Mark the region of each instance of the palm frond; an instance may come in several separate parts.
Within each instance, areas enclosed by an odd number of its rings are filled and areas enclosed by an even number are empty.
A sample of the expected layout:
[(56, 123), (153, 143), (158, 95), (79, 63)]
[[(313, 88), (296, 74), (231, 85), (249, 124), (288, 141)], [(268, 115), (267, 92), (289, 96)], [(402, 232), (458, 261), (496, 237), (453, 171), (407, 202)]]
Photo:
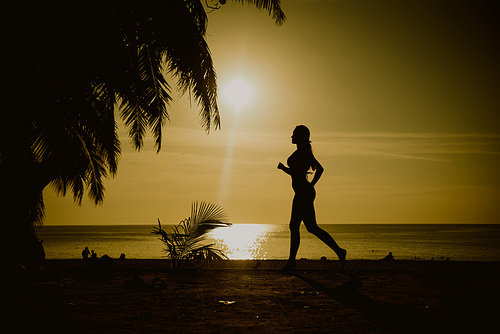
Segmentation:
[(186, 261), (190, 261), (201, 258), (207, 264), (213, 263), (213, 261), (220, 259), (227, 259), (227, 257), (211, 243), (206, 238), (208, 232), (216, 228), (232, 226), (226, 221), (227, 217), (225, 211), (219, 206), (205, 202), (194, 202), (192, 205), (191, 216), (173, 227), (173, 233), (168, 233), (162, 229), (160, 220), (158, 218), (158, 227), (154, 227), (152, 233), (158, 235), (160, 239), (166, 246), (167, 258), (173, 259), (174, 263)]
[[(86, 113), (88, 120), (86, 126), (87, 131), (91, 131), (99, 153), (107, 164), (111, 174), (115, 175), (117, 171), (118, 160), (121, 154), (121, 147), (118, 135), (118, 129), (114, 114), (114, 108), (116, 100), (114, 92), (110, 90), (108, 85), (102, 82), (97, 82), (92, 84), (91, 91), (88, 95), (88, 101), (90, 112)], [(92, 124), (100, 124), (101, 126), (93, 128)]]
[(34, 161), (38, 163), (42, 163), (49, 156), (51, 152), (51, 148), (49, 142), (44, 134), (44, 130), (38, 124), (34, 123), (33, 126), (31, 144), (31, 149), (33, 156)]
[(136, 149), (141, 149), (143, 145), (143, 141), (147, 128), (151, 129), (155, 142), (155, 146), (159, 152), (161, 147), (162, 133), (163, 126), (169, 118), (166, 106), (172, 99), (170, 95), (170, 89), (162, 72), (162, 54), (157, 50), (151, 50), (151, 45), (145, 44), (139, 47), (133, 64), (128, 71), (130, 86), (120, 91), (122, 116), (125, 120), (125, 123), (129, 130), (129, 135), (132, 139), (132, 143)]
[(135, 149), (140, 150), (143, 146), (144, 141), (144, 137), (146, 133), (147, 125), (147, 116), (144, 111), (142, 107), (134, 101), (124, 97), (121, 94), (120, 108), (122, 112), (122, 117), (124, 118), (125, 124), (128, 128), (128, 132), (131, 142)]
[(116, 172), (119, 158), (121, 151), (114, 114), (114, 93), (109, 91), (105, 84), (96, 83), (88, 90), (66, 102), (68, 109), (64, 118), (55, 117), (52, 121), (61, 123), (56, 130), (48, 131), (46, 123), (40, 126), (40, 131), (33, 142), (35, 156), (40, 165), (54, 175), (50, 180), (57, 193), (64, 196), (70, 190), (76, 203), (81, 204), (85, 190), (88, 190), (88, 194), (93, 203), (100, 204), (104, 199), (104, 186), (103, 179), (107, 177), (109, 171), (113, 176)]
[(190, 222), (191, 228), (213, 228), (229, 226), (232, 224), (226, 222), (227, 218), (227, 214), (222, 207), (206, 202), (202, 201), (200, 202), (193, 202), (191, 210), (191, 218)]
[(213, 125), (215, 129), (220, 128), (220, 118), (217, 103), (217, 87), (215, 70), (208, 45), (204, 37), (204, 30), (200, 30), (193, 18), (192, 13), (185, 13), (175, 18), (178, 26), (175, 30), (180, 32), (175, 35), (170, 35), (167, 30), (162, 30), (158, 37), (169, 40), (169, 44), (165, 44), (167, 67), (168, 72), (172, 74), (177, 81), (177, 86), (181, 93), (183, 94), (189, 91), (192, 95), (197, 103), (201, 108), (199, 113), (200, 123), (208, 133)]
[(192, 19), (196, 26), (198, 31), (203, 35), (206, 33), (207, 27), (208, 18), (204, 7), (200, 0), (184, 0), (185, 6), (188, 10)]
[(276, 25), (281, 25), (285, 22), (286, 18), (284, 13), (281, 8), (281, 0), (233, 0), (233, 1), (242, 3), (246, 3), (254, 5), (257, 9), (262, 10), (267, 10), (269, 14), (274, 20)]
[(96, 204), (100, 204), (104, 199), (104, 189), (103, 178), (105, 178), (107, 174), (102, 155), (99, 154), (92, 137), (83, 131), (79, 131), (79, 129), (75, 129), (74, 134), (77, 139), (80, 143), (82, 158), (83, 158), (82, 162), (86, 160), (87, 167), (85, 170), (85, 175), (84, 179), (88, 186), (89, 191), (88, 195)]
[(162, 129), (169, 117), (167, 112), (166, 105), (172, 100), (169, 87), (162, 72), (162, 54), (161, 50), (156, 49), (145, 43), (139, 50), (139, 55), (138, 59), (139, 63), (138, 70), (141, 86), (141, 90), (143, 93), (141, 101), (144, 105), (145, 112), (148, 116), (148, 123), (155, 139), (155, 145), (158, 151), (161, 149)]

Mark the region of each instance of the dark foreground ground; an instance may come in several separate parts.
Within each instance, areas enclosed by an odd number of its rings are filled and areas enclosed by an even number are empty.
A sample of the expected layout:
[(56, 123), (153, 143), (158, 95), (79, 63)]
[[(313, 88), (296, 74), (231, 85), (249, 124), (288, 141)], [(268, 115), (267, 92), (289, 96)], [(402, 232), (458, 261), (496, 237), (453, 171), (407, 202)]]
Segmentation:
[(46, 266), (45, 281), (36, 283), (9, 284), (7, 296), (3, 303), (8, 308), (7, 321), (2, 323), (2, 333), (337, 333), (500, 333), (500, 298), (500, 263), (484, 262), (368, 261), (348, 261), (346, 271), (340, 270), (338, 261), (299, 261), (297, 269), (289, 274), (280, 273), (285, 262), (279, 261), (226, 261), (218, 268), (196, 270), (172, 270), (164, 260), (114, 260), (112, 270), (102, 277), (90, 276), (85, 262), (77, 260), (49, 260)]

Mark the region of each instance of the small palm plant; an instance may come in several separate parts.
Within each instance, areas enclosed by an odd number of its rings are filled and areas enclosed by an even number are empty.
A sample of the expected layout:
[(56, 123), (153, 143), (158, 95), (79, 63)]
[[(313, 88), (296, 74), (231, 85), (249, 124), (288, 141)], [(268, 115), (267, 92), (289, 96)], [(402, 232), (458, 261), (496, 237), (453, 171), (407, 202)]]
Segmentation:
[(217, 260), (228, 259), (223, 252), (215, 247), (214, 244), (206, 240), (206, 234), (216, 228), (231, 226), (231, 223), (226, 222), (227, 217), (225, 211), (219, 206), (201, 201), (202, 203), (194, 202), (191, 209), (191, 216), (172, 228), (172, 233), (168, 233), (162, 229), (160, 220), (158, 218), (158, 226), (153, 229), (152, 233), (159, 236), (159, 238), (166, 246), (165, 250), (167, 254), (167, 258), (172, 259), (172, 268), (180, 268), (191, 267), (196, 268), (205, 265), (212, 266)]

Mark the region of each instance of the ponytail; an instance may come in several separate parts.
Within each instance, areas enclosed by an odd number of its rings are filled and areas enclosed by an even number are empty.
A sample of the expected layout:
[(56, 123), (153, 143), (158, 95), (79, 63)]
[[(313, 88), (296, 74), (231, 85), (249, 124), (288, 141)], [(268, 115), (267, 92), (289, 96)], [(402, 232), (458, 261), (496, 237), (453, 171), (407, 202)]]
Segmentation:
[(311, 143), (310, 141), (309, 141), (304, 144), (304, 148), (308, 154), (309, 155), (310, 167), (314, 172), (317, 168), (317, 161), (314, 155)]

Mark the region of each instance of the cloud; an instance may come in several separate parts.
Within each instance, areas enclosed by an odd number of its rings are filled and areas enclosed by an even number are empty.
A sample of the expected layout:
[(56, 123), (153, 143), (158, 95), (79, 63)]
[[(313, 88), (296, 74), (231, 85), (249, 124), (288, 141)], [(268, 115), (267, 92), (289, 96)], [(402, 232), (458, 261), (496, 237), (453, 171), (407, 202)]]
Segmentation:
[(492, 134), (425, 133), (322, 133), (314, 137), (314, 146), (322, 155), (335, 156), (356, 156), (386, 159), (407, 159), (437, 161), (450, 161), (453, 155), (500, 155), (500, 135)]

